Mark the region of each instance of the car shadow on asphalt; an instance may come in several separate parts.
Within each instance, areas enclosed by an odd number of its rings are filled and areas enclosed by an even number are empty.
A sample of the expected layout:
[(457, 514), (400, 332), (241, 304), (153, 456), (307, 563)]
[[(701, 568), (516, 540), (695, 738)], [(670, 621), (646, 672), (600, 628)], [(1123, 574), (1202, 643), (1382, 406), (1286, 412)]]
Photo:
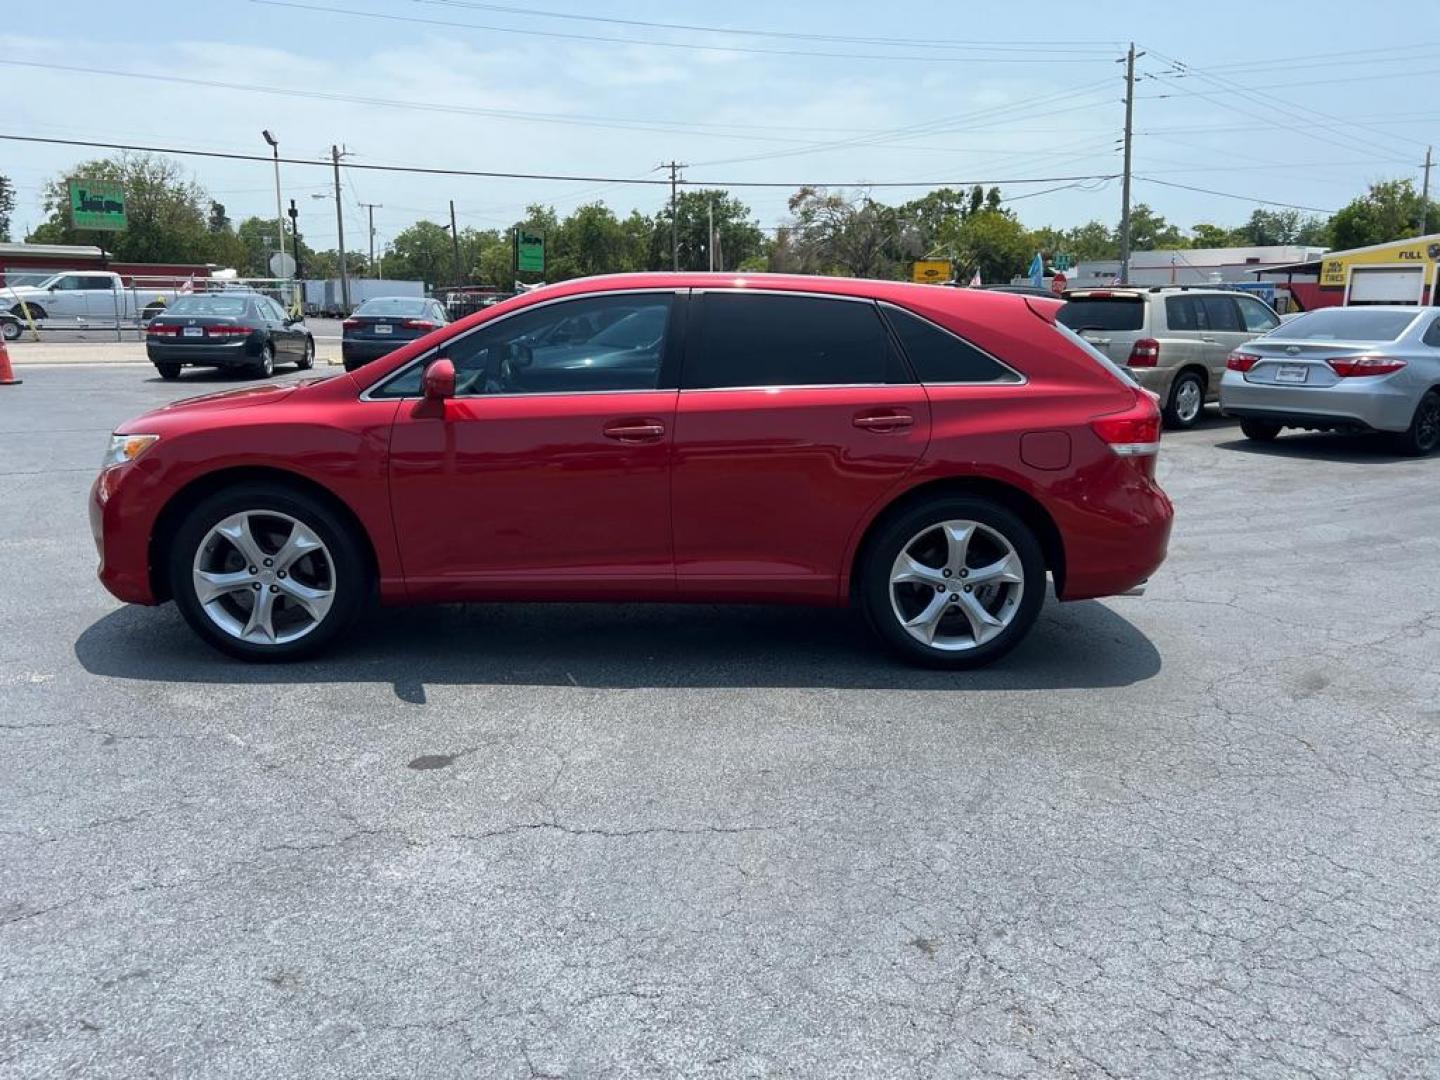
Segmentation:
[(871, 637), (857, 613), (833, 609), (699, 605), (465, 605), (374, 611), (330, 652), (314, 660), (278, 665), (252, 665), (218, 656), (192, 634), (173, 607), (122, 607), (94, 623), (76, 641), (75, 656), (90, 674), (114, 678), (205, 684), (389, 683), (400, 700), (423, 705), (426, 685), (544, 685), (598, 688), (816, 688), (956, 691), (1105, 688), (1138, 683), (1157, 675), (1163, 661), (1151, 641), (1129, 621), (1098, 601), (1048, 602), (1027, 640), (1003, 660), (975, 672), (943, 672), (914, 667), (893, 658)]
[(1381, 434), (1296, 433), (1282, 435), (1272, 442), (1261, 442), (1244, 438), (1215, 444), (1217, 448), (1267, 457), (1303, 459), (1346, 464), (1389, 464), (1416, 460), (1410, 456), (1398, 452), (1388, 436)]

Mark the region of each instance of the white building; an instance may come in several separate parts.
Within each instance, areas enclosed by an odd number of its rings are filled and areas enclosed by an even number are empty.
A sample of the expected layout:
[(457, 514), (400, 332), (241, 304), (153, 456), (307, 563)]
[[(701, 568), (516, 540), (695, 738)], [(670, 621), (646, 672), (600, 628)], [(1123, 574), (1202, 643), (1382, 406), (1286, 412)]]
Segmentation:
[[(1254, 284), (1256, 271), (1318, 260), (1328, 249), (1317, 246), (1289, 245), (1279, 246), (1139, 251), (1132, 253), (1128, 285), (1173, 285)], [(1119, 260), (1083, 261), (1066, 274), (1070, 288), (1105, 286), (1119, 283)]]

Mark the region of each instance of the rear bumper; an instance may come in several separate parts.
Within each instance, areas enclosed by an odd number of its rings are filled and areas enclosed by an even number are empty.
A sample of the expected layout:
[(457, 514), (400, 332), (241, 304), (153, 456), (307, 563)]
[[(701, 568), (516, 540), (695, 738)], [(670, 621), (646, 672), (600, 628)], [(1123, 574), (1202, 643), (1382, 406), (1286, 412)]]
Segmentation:
[(153, 364), (174, 363), (197, 366), (223, 367), (248, 365), (257, 361), (260, 351), (260, 344), (249, 339), (235, 342), (196, 344), (192, 345), (147, 343), (146, 350), (148, 357)]
[(1166, 558), (1174, 515), (1173, 505), (1155, 480), (1140, 469), (1135, 461), (1107, 453), (1105, 460), (1093, 462), (1073, 484), (1062, 502), (1047, 505), (1059, 530), (1064, 550), (1065, 570), (1058, 596), (1066, 601), (1133, 594), (1152, 577)]
[(1417, 396), (1391, 379), (1379, 377), (1353, 379), (1328, 387), (1284, 386), (1248, 382), (1240, 372), (1227, 371), (1221, 383), (1220, 398), (1221, 409), (1226, 415), (1246, 419), (1260, 419), (1286, 426), (1316, 429), (1347, 429), (1403, 432), (1409, 427), (1417, 404)]
[(379, 341), (364, 341), (342, 340), (342, 358), (349, 367), (379, 359), (395, 351), (415, 339), (398, 338), (393, 340)]

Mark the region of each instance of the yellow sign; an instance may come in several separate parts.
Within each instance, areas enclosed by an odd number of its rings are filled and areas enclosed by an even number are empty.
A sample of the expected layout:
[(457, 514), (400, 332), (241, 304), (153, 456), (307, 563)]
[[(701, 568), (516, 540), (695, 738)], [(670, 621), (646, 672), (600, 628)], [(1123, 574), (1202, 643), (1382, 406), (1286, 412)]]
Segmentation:
[(952, 263), (947, 260), (917, 260), (913, 265), (912, 280), (917, 283), (937, 284), (950, 280), (952, 275)]
[[(1378, 246), (1373, 249), (1327, 255), (1322, 260), (1319, 283), (1323, 287), (1346, 287), (1349, 267), (1386, 265), (1399, 266), (1433, 266), (1440, 258), (1440, 244), (1431, 239), (1425, 240), (1398, 241), (1392, 244)], [(1426, 272), (1426, 281), (1430, 281), (1430, 274)]]

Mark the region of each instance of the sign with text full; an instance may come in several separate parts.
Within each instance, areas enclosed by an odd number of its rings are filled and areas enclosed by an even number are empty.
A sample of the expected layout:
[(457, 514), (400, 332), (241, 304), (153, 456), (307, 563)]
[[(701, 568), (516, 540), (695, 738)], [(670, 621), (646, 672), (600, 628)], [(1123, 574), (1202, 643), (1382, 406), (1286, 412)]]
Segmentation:
[(545, 268), (545, 239), (543, 234), (519, 228), (516, 232), (516, 267), (519, 272), (543, 273)]
[(1430, 270), (1440, 261), (1440, 245), (1433, 236), (1381, 245), (1369, 250), (1330, 253), (1322, 258), (1319, 284), (1323, 287), (1345, 288), (1351, 267), (1364, 266), (1420, 267), (1425, 268), (1424, 278), (1431, 278)]
[(917, 283), (939, 284), (952, 279), (952, 263), (947, 260), (918, 260), (913, 264), (912, 275), (912, 280)]
[(77, 229), (120, 231), (126, 228), (126, 204), (124, 191), (119, 185), (111, 182), (73, 179), (68, 182), (69, 202), (73, 227)]

